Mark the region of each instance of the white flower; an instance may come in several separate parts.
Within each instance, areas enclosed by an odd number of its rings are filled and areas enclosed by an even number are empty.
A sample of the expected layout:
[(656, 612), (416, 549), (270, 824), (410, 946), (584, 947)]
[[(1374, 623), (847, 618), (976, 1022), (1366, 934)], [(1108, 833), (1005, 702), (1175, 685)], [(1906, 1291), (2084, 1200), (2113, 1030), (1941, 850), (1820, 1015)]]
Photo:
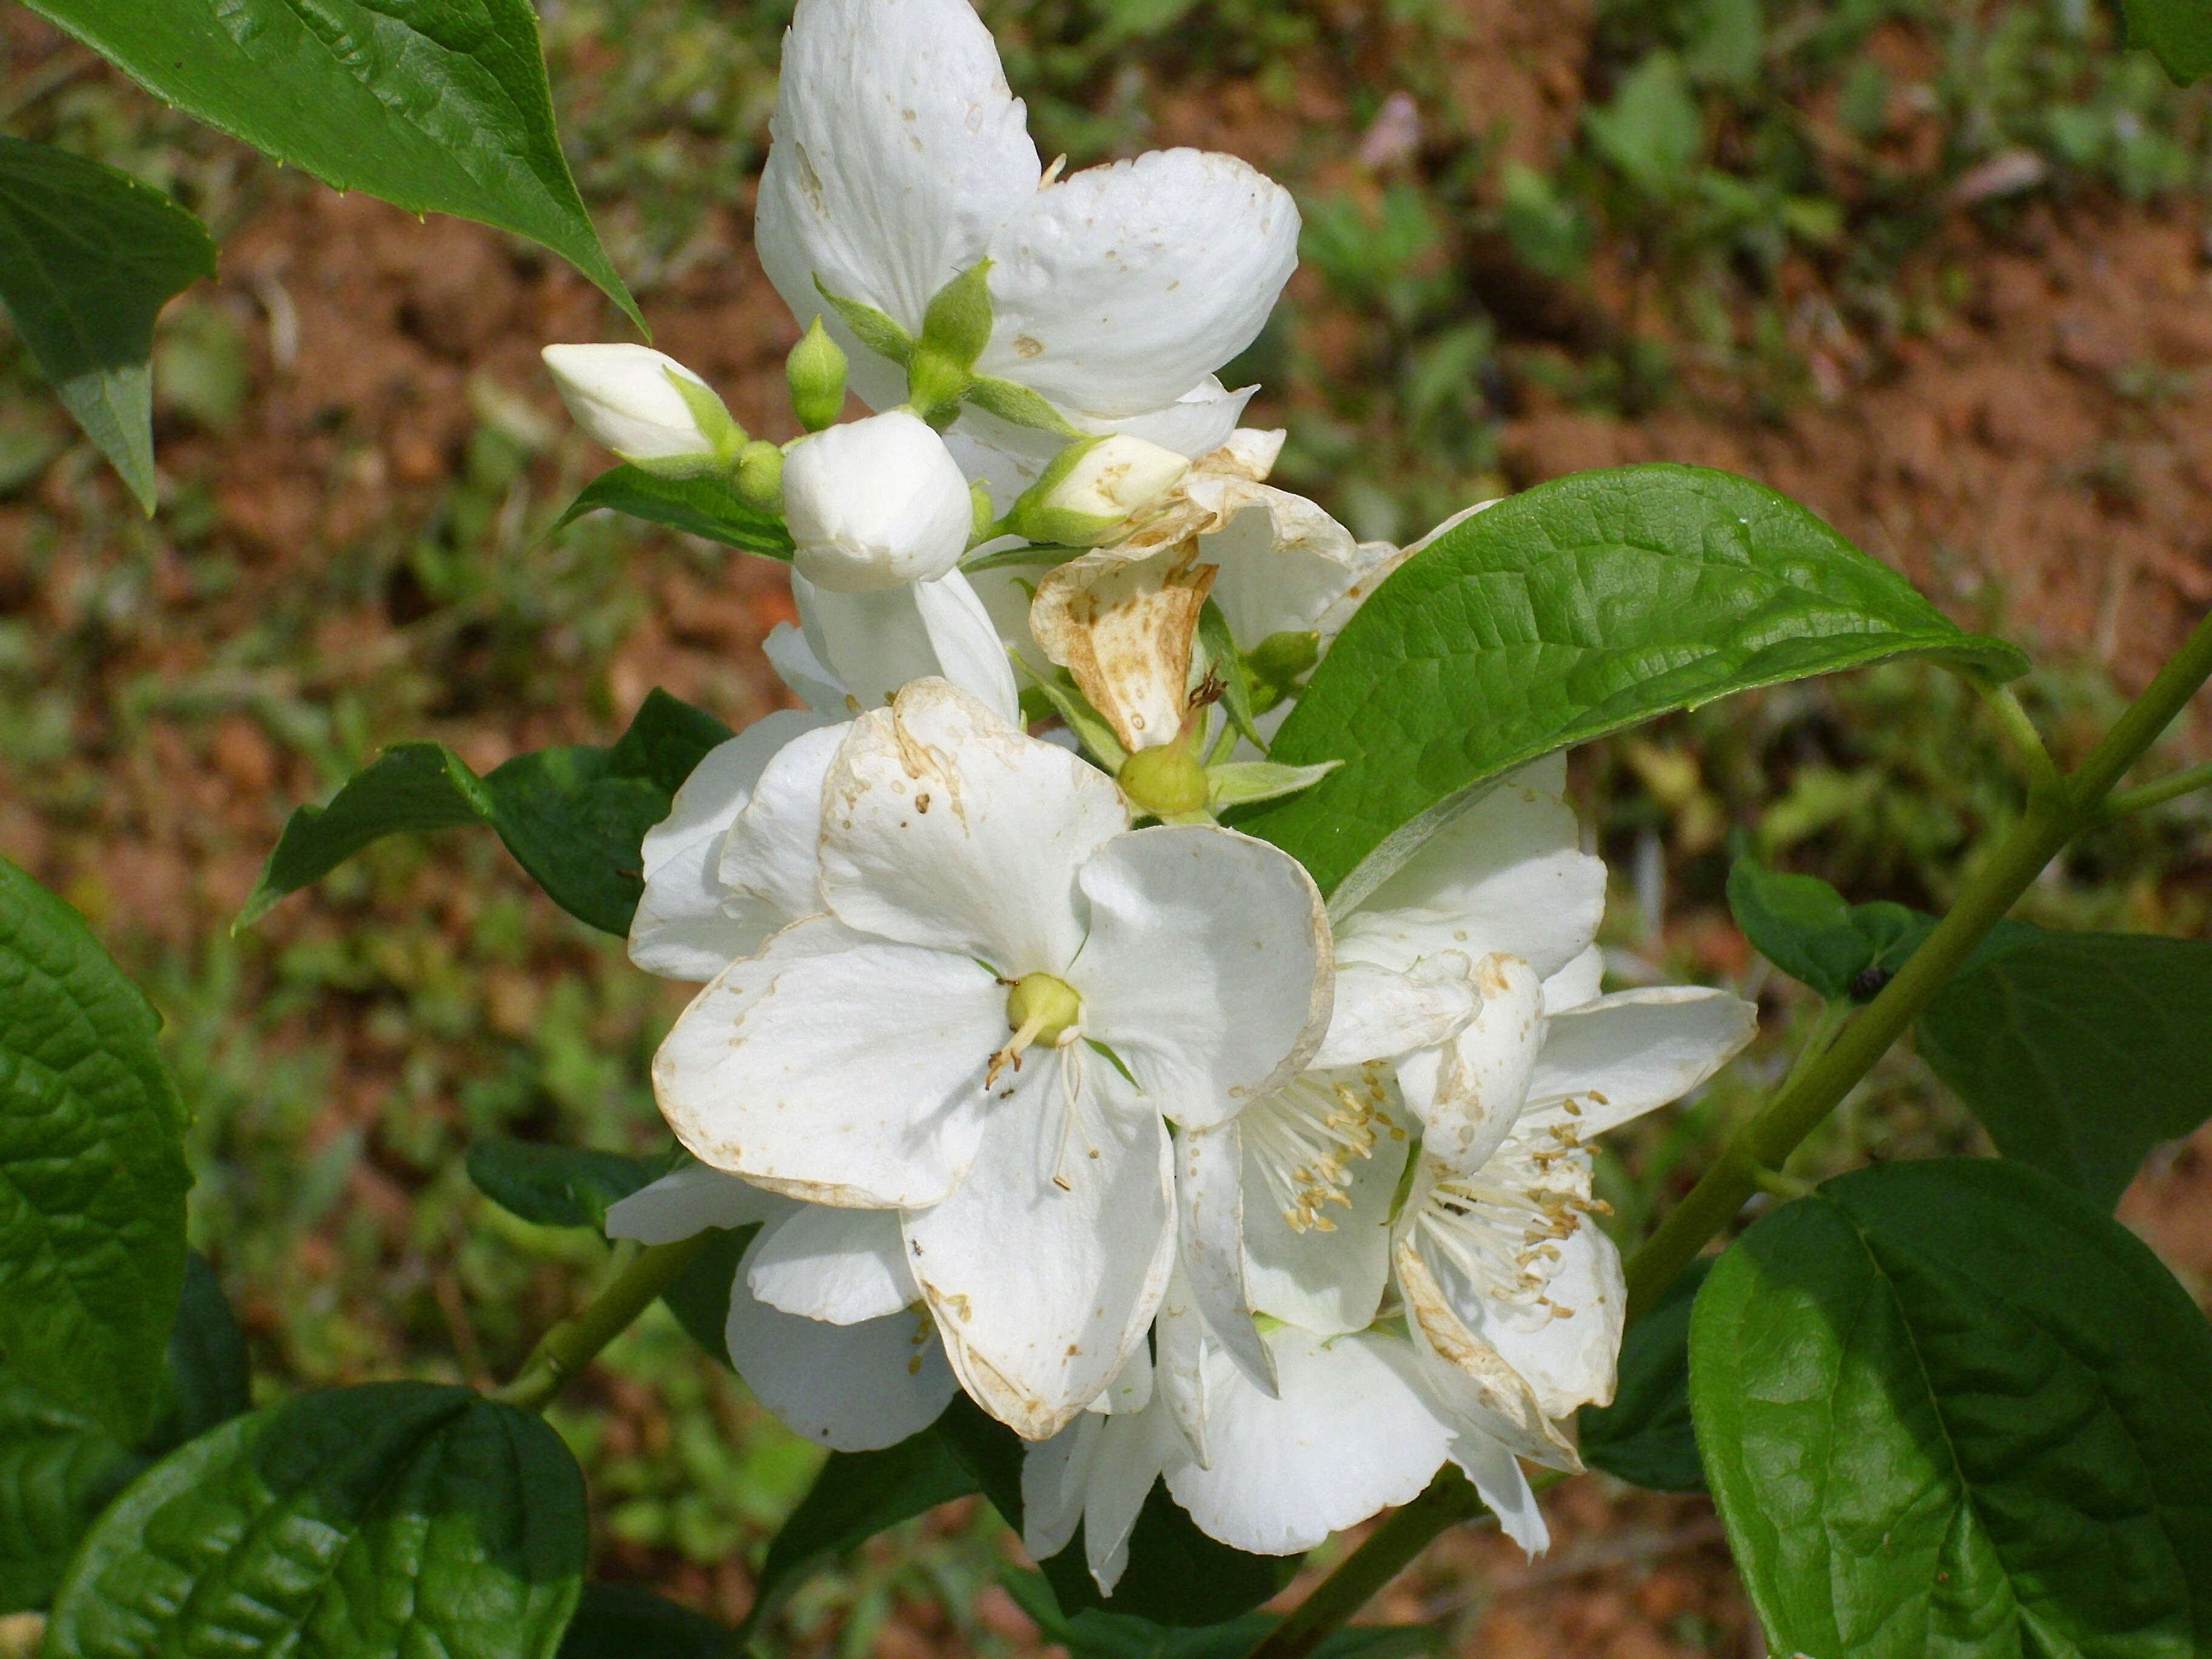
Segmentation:
[(1063, 666), (1130, 750), (1162, 745), (1176, 738), (1188, 707), (1199, 612), (1207, 597), (1218, 605), (1236, 644), (1249, 653), (1272, 639), (1310, 636), (1309, 665), (1394, 565), (1399, 550), (1385, 544), (1360, 544), (1316, 504), (1264, 483), (1284, 440), (1280, 431), (1238, 430), (1224, 447), (1200, 459), (1127, 538), (1048, 568), (1024, 568), (1016, 552), (975, 579), (1003, 635), (1018, 653)]
[(720, 471), (732, 460), (745, 438), (711, 388), (696, 374), (658, 351), (631, 344), (548, 345), (540, 353), (574, 420), (593, 440), (632, 464), (662, 474), (677, 476)]
[[(973, 369), (1038, 392), (1086, 431), (1131, 430), (1191, 456), (1215, 447), (1232, 428), (1244, 398), (1224, 393), (1211, 374), (1255, 338), (1295, 264), (1298, 220), (1289, 195), (1238, 160), (1183, 149), (1154, 153), (1054, 181), (1042, 169), (988, 31), (965, 0), (801, 0), (786, 39), (773, 142), (760, 186), (757, 247), (771, 281), (801, 320), (820, 313), (851, 356), (854, 390), (877, 409), (905, 400), (902, 374), (829, 313), (818, 288), (879, 311), (917, 337), (931, 298), (987, 258), (994, 325)], [(1003, 503), (1057, 451), (1060, 441), (969, 410), (956, 429), (971, 450), (997, 453)]]
[(1119, 434), (1071, 442), (1007, 515), (1009, 528), (1034, 542), (1081, 547), (1117, 539), (1130, 528), (1131, 518), (1154, 507), (1191, 470), (1191, 462), (1176, 452), (1135, 436)]
[[(730, 964), (689, 1008), (655, 1058), (654, 1082), (664, 1115), (701, 1161), (791, 1196), (845, 1206), (902, 1209), (907, 1260), (963, 1384), (979, 1402), (1030, 1438), (1051, 1435), (1119, 1373), (1151, 1321), (1174, 1255), (1173, 1165), (1163, 1116), (1191, 1131), (1223, 1121), (1302, 1068), (1326, 1024), (1330, 990), (1326, 927), (1310, 880), (1292, 860), (1264, 844), (1210, 826), (1133, 831), (1112, 782), (1060, 748), (1027, 738), (970, 696), (941, 681), (921, 681), (852, 724), (821, 786), (818, 887), (823, 913), (783, 928), (755, 956)], [(722, 868), (740, 863), (735, 825)]]
[(656, 1244), (688, 1237), (706, 1228), (763, 1224), (740, 1260), (732, 1289), (725, 1343), (731, 1362), (761, 1402), (792, 1430), (838, 1451), (863, 1451), (893, 1445), (933, 1423), (958, 1387), (905, 1263), (896, 1213), (811, 1206), (763, 1191), (716, 1170), (691, 1164), (610, 1206), (605, 1224), (609, 1237)]
[(845, 593), (876, 591), (943, 576), (954, 568), (966, 547), (974, 522), (974, 503), (964, 476), (937, 433), (908, 410), (896, 410), (828, 428), (793, 443), (785, 457), (781, 477), (785, 514), (795, 544), (794, 566), (799, 574), (820, 587)]

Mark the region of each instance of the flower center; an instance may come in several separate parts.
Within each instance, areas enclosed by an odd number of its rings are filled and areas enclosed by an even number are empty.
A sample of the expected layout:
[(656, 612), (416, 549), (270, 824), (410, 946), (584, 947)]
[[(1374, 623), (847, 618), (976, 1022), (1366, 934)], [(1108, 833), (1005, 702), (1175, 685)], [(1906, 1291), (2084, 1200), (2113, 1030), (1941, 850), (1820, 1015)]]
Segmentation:
[(1013, 1034), (1006, 1044), (993, 1055), (987, 1078), (987, 1086), (995, 1083), (1001, 1071), (1009, 1066), (1018, 1071), (1022, 1054), (1038, 1042), (1060, 1048), (1079, 1036), (1083, 1000), (1074, 988), (1055, 975), (1036, 971), (1012, 983), (1007, 1000), (1007, 1019)]
[(1516, 1130), (1480, 1171), (1437, 1181), (1419, 1215), (1418, 1227), (1437, 1256), (1458, 1270), (1483, 1297), (1499, 1307), (1516, 1328), (1530, 1331), (1576, 1311), (1549, 1298), (1547, 1288), (1563, 1262), (1559, 1243), (1571, 1237), (1590, 1213), (1611, 1213), (1611, 1206), (1592, 1197), (1593, 1155), (1581, 1145), (1572, 1123), (1552, 1123)]
[(1294, 1231), (1334, 1231), (1336, 1224), (1324, 1212), (1329, 1204), (1349, 1208), (1352, 1161), (1371, 1157), (1378, 1127), (1397, 1139), (1405, 1136), (1383, 1109), (1389, 1098), (1378, 1069), (1369, 1067), (1355, 1079), (1341, 1074), (1310, 1073), (1299, 1077), (1271, 1098), (1248, 1109), (1240, 1118), (1245, 1151), (1254, 1158), (1285, 1221)]

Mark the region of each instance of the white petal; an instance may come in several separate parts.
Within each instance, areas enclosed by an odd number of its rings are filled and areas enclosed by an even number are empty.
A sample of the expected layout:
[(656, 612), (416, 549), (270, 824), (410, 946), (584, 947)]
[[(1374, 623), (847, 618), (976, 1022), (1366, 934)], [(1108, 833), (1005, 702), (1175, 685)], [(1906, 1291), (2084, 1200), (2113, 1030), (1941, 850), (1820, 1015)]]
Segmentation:
[(1153, 1366), (1147, 1350), (1140, 1345), (1122, 1369), (1086, 1409), (1101, 1415), (1130, 1415), (1147, 1409), (1153, 1395)]
[(1601, 994), (1605, 965), (1603, 948), (1594, 944), (1544, 982), (1544, 1005), (1547, 1014), (1556, 1014), (1592, 1001)]
[(1206, 1430), (1209, 1407), (1204, 1364), (1212, 1344), (1186, 1276), (1178, 1264), (1171, 1273), (1155, 1324), (1155, 1388), (1163, 1404), (1202, 1466), (1210, 1463)]
[[(1433, 1082), (1411, 1067), (1401, 1067), (1401, 1086), (1425, 1123), (1424, 1153), (1457, 1172), (1470, 1173), (1480, 1169), (1506, 1139), (1521, 1115), (1546, 1036), (1542, 988), (1534, 969), (1518, 957), (1494, 955), (1485, 957), (1477, 970), (1485, 1000), (1476, 1018), (1441, 1049)], [(1427, 1085), (1429, 1092), (1417, 1098), (1419, 1085)]]
[(1531, 1386), (1540, 1411), (1552, 1419), (1565, 1419), (1584, 1404), (1609, 1405), (1613, 1396), (1625, 1311), (1625, 1287), (1619, 1251), (1600, 1229), (1584, 1217), (1569, 1237), (1556, 1241), (1559, 1261), (1544, 1293), (1551, 1301), (1569, 1310), (1571, 1316), (1554, 1316), (1534, 1329), (1521, 1328), (1507, 1310), (1480, 1297), (1455, 1297), (1455, 1305), (1471, 1334), (1487, 1344)]
[[(1452, 1415), (1480, 1427), (1518, 1455), (1577, 1473), (1582, 1466), (1571, 1442), (1541, 1412), (1531, 1387), (1490, 1345), (1471, 1334), (1414, 1243), (1401, 1238), (1394, 1248), (1394, 1263), (1424, 1382), (1447, 1405)], [(1411, 1213), (1421, 1199), (1418, 1186), (1407, 1210)]]
[[(1384, 1086), (1352, 1072), (1333, 1079), (1350, 1089), (1375, 1091), (1385, 1097), (1370, 1127), (1375, 1138), (1369, 1157), (1346, 1160), (1346, 1205), (1326, 1209), (1334, 1230), (1293, 1228), (1250, 1153), (1243, 1171), (1247, 1285), (1254, 1309), (1322, 1337), (1362, 1330), (1373, 1322), (1387, 1285), (1390, 1262), (1389, 1212), (1410, 1142)], [(1249, 1138), (1257, 1115), (1271, 1109), (1267, 1102), (1249, 1109), (1238, 1120)]]
[(934, 1423), (958, 1388), (927, 1316), (908, 1311), (859, 1324), (839, 1326), (786, 1314), (755, 1299), (746, 1288), (746, 1266), (742, 1261), (732, 1293), (726, 1338), (732, 1362), (759, 1401), (787, 1426), (805, 1437), (841, 1451), (877, 1450), (896, 1443)]
[(1310, 877), (1292, 858), (1264, 842), (1212, 826), (1161, 826), (1119, 836), (1083, 866), (1078, 879), (1091, 906), (1091, 935), (1071, 981), (1085, 998), (1085, 1031), (1111, 1046), (1156, 1109), (1188, 1128), (1220, 1121), (1301, 1071), (1327, 1029), (1333, 975), (1325, 912)]
[(1475, 1016), (1482, 1000), (1472, 960), (1455, 951), (1422, 960), (1403, 973), (1357, 963), (1340, 963), (1335, 975), (1333, 1012), (1326, 1036), (1310, 1063), (1315, 1068), (1339, 1067), (1389, 1059), (1445, 1042)]
[(1285, 1326), (1270, 1334), (1281, 1390), (1279, 1400), (1269, 1400), (1223, 1360), (1208, 1375), (1214, 1399), (1208, 1429), (1213, 1466), (1203, 1470), (1188, 1453), (1170, 1456), (1166, 1474), (1170, 1492), (1203, 1531), (1235, 1548), (1274, 1555), (1304, 1551), (1388, 1506), (1406, 1503), (1423, 1490), (1444, 1460), (1452, 1428), (1417, 1379), (1414, 1355), (1405, 1343), (1377, 1332), (1324, 1340)]
[(1511, 1452), (1501, 1443), (1470, 1425), (1453, 1437), (1449, 1455), (1475, 1487), (1479, 1496), (1498, 1518), (1503, 1531), (1532, 1557), (1545, 1553), (1551, 1544), (1548, 1528), (1525, 1473)]
[(1200, 558), (1219, 568), (1213, 593), (1237, 641), (1249, 647), (1279, 632), (1317, 632), (1333, 637), (1373, 585), (1365, 580), (1389, 550), (1379, 544), (1358, 544), (1349, 532), (1310, 501), (1267, 486), (1231, 477), (1194, 494), (1218, 495), (1225, 522), (1200, 539)]
[(731, 1229), (770, 1219), (788, 1212), (793, 1201), (704, 1164), (686, 1164), (608, 1206), (605, 1229), (607, 1237), (633, 1239), (649, 1245), (675, 1242), (712, 1228)]
[(819, 848), (823, 782), (849, 726), (825, 725), (792, 741), (769, 762), (722, 843), (717, 874), (726, 893), (725, 912), (760, 931), (763, 939), (775, 930), (808, 915), (822, 914)]
[(982, 1132), (984, 1069), (1005, 1034), (1005, 994), (986, 969), (965, 957), (868, 939), (820, 917), (787, 927), (758, 955), (731, 965), (690, 1004), (657, 1054), (652, 1073), (662, 1115), (701, 1161), (807, 1200), (867, 1209), (935, 1202), (950, 1192), (969, 1167)]
[(919, 332), (928, 300), (950, 279), (978, 262), (994, 228), (1034, 196), (1041, 171), (1021, 104), (1007, 88), (990, 33), (964, 0), (802, 0), (785, 40), (773, 143), (760, 184), (756, 221), (757, 249), (771, 280), (802, 322), (818, 313), (850, 353), (857, 345), (814, 287), (817, 277), (835, 293), (883, 310), (910, 332)]
[(1581, 852), (1575, 817), (1553, 783), (1559, 775), (1556, 763), (1540, 763), (1502, 780), (1476, 803), (1422, 844), (1406, 863), (1340, 922), (1338, 949), (1345, 958), (1399, 967), (1437, 951), (1459, 950), (1474, 959), (1497, 951), (1528, 959), (1540, 977), (1556, 973), (1589, 946), (1603, 909), (1606, 876), (1601, 861)]
[[(1099, 1395), (1142, 1345), (1174, 1261), (1172, 1173), (1168, 1138), (1158, 1116), (1086, 1110), (1065, 1144), (1065, 1191), (1053, 1179), (1063, 1164), (1060, 1114), (1035, 1109), (1056, 1086), (994, 1109), (975, 1164), (950, 1200), (904, 1218), (910, 1266), (944, 1333), (953, 1366), (972, 1398), (1028, 1439), (1050, 1437)], [(1057, 1085), (1054, 1065), (1033, 1068)]]
[(794, 544), (793, 571), (817, 587), (848, 594), (876, 592), (945, 576), (957, 563), (973, 528), (973, 504), (964, 476), (940, 436), (915, 414), (902, 409), (829, 428), (797, 441), (787, 453), (781, 477), (785, 513)]
[(1712, 1076), (1757, 1035), (1756, 1007), (1724, 991), (1695, 987), (1656, 987), (1613, 994), (1585, 1004), (1553, 1019), (1528, 1090), (1530, 1110), (1549, 1102), (1573, 1101), (1575, 1127), (1585, 1140), (1681, 1097)]
[(1078, 863), (1127, 827), (1127, 810), (1112, 781), (1066, 750), (1025, 737), (972, 696), (942, 681), (924, 679), (902, 690), (890, 711), (874, 711), (857, 720), (828, 779), (822, 888), (831, 910), (855, 928), (980, 958), (1012, 980), (1035, 971), (1063, 972), (1084, 941), (1073, 872)]
[(721, 842), (775, 756), (794, 738), (823, 725), (820, 716), (793, 711), (774, 712), (708, 754), (675, 794), (670, 816), (647, 833), (641, 849), (647, 883), (630, 929), (628, 951), (636, 965), (665, 977), (704, 982), (736, 958), (753, 953), (785, 916), (763, 928), (725, 911), (727, 890), (718, 872)]
[(1085, 1411), (1051, 1438), (1029, 1444), (1025, 1449), (1021, 1470), (1022, 1544), (1032, 1560), (1041, 1562), (1067, 1547), (1082, 1520), (1092, 1470), (1105, 1436), (1107, 1419)]
[(1180, 1259), (1197, 1308), (1217, 1340), (1255, 1385), (1271, 1395), (1275, 1388), (1267, 1352), (1253, 1320), (1245, 1282), (1243, 1246), (1243, 1153), (1235, 1119), (1208, 1127), (1185, 1131), (1175, 1142)]
[[(956, 570), (938, 580), (860, 593), (822, 590), (794, 571), (791, 581), (811, 656), (839, 688), (840, 713), (886, 706), (902, 687), (916, 679), (942, 677), (981, 699), (1010, 724), (1018, 720), (1018, 702), (1012, 672), (995, 624), (966, 577)], [(793, 664), (803, 677), (805, 664)]]
[(1211, 453), (1231, 441), (1245, 409), (1259, 388), (1255, 385), (1230, 391), (1211, 374), (1172, 401), (1138, 413), (1113, 418), (1078, 414), (1073, 422), (1085, 431), (1103, 434), (1121, 433), (1141, 437), (1194, 459)]
[(1070, 408), (1105, 417), (1128, 416), (1171, 402), (1256, 338), (1296, 263), (1299, 216), (1288, 193), (1235, 157), (1176, 149), (1084, 171), (1023, 201), (991, 240), (994, 331), (976, 366), (979, 372), (1014, 380)]
[(813, 646), (799, 628), (780, 622), (763, 641), (763, 652), (783, 684), (812, 711), (838, 720), (860, 711), (861, 707), (817, 655)]
[(1144, 1504), (1169, 1455), (1178, 1448), (1172, 1420), (1164, 1410), (1109, 1419), (1091, 1473), (1084, 1517), (1087, 1565), (1102, 1593), (1110, 1595), (1127, 1566), (1130, 1538)]
[(919, 1293), (905, 1262), (898, 1213), (895, 1211), (846, 1209), (806, 1204), (765, 1229), (747, 1255), (747, 1282), (754, 1297), (792, 1315), (837, 1325), (850, 1325), (889, 1316), (919, 1301)]

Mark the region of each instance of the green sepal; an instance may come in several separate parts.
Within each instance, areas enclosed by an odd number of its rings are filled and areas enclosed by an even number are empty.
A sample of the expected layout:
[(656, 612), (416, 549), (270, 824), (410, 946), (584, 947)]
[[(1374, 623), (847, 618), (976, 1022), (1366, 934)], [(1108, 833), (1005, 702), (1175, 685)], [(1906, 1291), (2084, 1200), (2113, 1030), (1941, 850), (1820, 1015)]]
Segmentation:
[(993, 262), (987, 258), (945, 284), (927, 303), (919, 345), (921, 349), (934, 352), (954, 368), (968, 374), (988, 343), (994, 325), (994, 308), (988, 285), (988, 275)]
[(1107, 723), (1075, 687), (1061, 684), (1057, 678), (1039, 677), (1023, 659), (1017, 657), (1017, 665), (1031, 676), (1034, 685), (1095, 760), (1110, 774), (1118, 775), (1130, 756)]
[(1237, 647), (1226, 618), (1218, 602), (1209, 596), (1200, 611), (1197, 639), (1223, 689), (1222, 702), (1230, 721), (1241, 736), (1265, 757), (1269, 746), (1256, 727), (1253, 680), (1244, 653)]
[(916, 343), (905, 330), (882, 311), (833, 293), (817, 276), (814, 283), (817, 291), (838, 313), (862, 345), (904, 368), (908, 365)]
[(966, 400), (985, 412), (1015, 425), (1073, 439), (1085, 435), (1070, 423), (1048, 399), (1032, 389), (996, 376), (975, 376), (966, 392)]
[(1272, 799), (1312, 787), (1342, 763), (1333, 761), (1300, 767), (1261, 761), (1222, 763), (1205, 768), (1210, 805), (1216, 812), (1237, 805)]

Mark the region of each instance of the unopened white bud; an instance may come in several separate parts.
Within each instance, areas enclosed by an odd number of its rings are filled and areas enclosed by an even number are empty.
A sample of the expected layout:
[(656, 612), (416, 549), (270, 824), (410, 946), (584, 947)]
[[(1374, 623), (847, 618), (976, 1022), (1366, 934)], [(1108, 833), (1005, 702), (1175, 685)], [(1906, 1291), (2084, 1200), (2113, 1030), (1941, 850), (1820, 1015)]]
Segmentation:
[(809, 580), (831, 592), (860, 592), (941, 577), (956, 566), (970, 538), (974, 512), (969, 483), (939, 434), (916, 416), (902, 410), (827, 428), (793, 444), (787, 452), (781, 480), (786, 518), (795, 544), (794, 565)]
[(1018, 502), (1007, 520), (1008, 528), (1032, 541), (1077, 546), (1097, 545), (1162, 499), (1188, 473), (1192, 463), (1181, 454), (1133, 435), (1117, 434), (1069, 445)]
[(665, 476), (690, 476), (721, 471), (747, 441), (715, 393), (699, 376), (662, 353), (635, 344), (548, 345), (541, 355), (574, 420), (593, 440), (636, 466)]

